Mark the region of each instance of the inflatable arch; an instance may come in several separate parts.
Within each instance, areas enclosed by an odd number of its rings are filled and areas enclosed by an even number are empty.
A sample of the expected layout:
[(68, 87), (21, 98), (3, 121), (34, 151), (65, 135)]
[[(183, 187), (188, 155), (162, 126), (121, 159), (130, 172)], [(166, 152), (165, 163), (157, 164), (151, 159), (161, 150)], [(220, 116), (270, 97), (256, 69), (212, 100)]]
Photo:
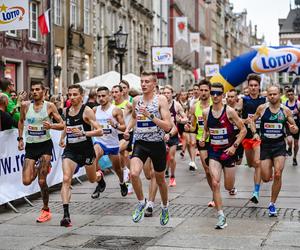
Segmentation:
[(299, 73), (300, 61), (300, 47), (294, 46), (281, 46), (277, 47), (273, 46), (255, 46), (251, 51), (235, 58), (229, 63), (220, 69), (220, 71), (217, 75), (213, 76), (210, 80), (211, 83), (219, 82), (224, 85), (225, 92), (231, 89), (236, 87), (246, 80), (248, 74), (255, 73), (260, 74), (264, 73), (279, 72), (294, 72), (297, 74)]

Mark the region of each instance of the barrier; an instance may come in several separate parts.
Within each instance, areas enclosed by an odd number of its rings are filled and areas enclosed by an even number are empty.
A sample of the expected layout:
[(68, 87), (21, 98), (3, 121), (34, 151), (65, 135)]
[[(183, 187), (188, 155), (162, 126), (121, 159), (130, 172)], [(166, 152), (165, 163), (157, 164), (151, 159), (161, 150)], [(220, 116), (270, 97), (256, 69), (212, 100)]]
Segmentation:
[[(18, 141), (17, 143), (18, 129), (13, 129), (0, 132), (0, 205), (7, 203), (11, 201), (31, 195), (40, 191), (37, 179), (29, 186), (24, 186), (22, 182), (22, 168), (25, 155), (25, 151), (18, 151)], [(62, 167), (62, 161), (61, 156), (63, 149), (58, 145), (60, 137), (61, 131), (50, 130), (52, 138), (54, 147), (52, 161), (51, 160), (52, 167), (51, 171), (47, 178), (47, 182), (49, 187), (57, 184), (61, 182), (63, 178)], [(85, 174), (85, 168), (80, 168), (79, 172), (74, 176), (75, 178)]]

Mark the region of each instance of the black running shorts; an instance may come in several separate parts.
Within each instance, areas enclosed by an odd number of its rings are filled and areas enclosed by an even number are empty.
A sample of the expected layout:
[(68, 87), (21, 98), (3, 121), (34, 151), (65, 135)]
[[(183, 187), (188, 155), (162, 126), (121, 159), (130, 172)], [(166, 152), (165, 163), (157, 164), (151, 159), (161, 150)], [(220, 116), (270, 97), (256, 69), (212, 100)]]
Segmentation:
[(64, 150), (63, 154), (62, 155), (62, 159), (68, 158), (76, 163), (81, 166), (85, 166), (92, 165), (95, 159), (95, 152), (93, 147), (89, 148), (82, 148), (82, 149), (79, 153), (77, 150), (73, 150), (73, 149), (67, 146)]
[(25, 148), (25, 158), (30, 159), (37, 161), (43, 155), (51, 155), (52, 157), (53, 143), (51, 139), (46, 141), (37, 143), (26, 143)]
[(264, 143), (262, 140), (260, 151), (260, 160), (273, 159), (276, 157), (281, 156), (286, 156), (287, 152), (286, 151), (286, 145), (285, 141), (278, 142), (274, 143)]
[(131, 158), (138, 157), (144, 164), (148, 157), (152, 160), (155, 172), (161, 172), (165, 171), (166, 167), (166, 146), (164, 142), (163, 141), (157, 142), (149, 142), (140, 140), (136, 140), (134, 146), (132, 156)]

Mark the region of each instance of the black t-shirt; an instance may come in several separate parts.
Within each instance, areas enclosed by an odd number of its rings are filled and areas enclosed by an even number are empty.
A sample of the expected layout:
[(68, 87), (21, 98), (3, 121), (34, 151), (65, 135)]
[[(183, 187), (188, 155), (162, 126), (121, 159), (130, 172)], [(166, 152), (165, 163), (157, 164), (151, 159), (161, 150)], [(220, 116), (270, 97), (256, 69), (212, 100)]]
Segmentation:
[(3, 112), (1, 109), (0, 111), (0, 123), (1, 121), (0, 131), (2, 131), (10, 129), (14, 127), (18, 128), (18, 123), (14, 120), (10, 114), (6, 112)]

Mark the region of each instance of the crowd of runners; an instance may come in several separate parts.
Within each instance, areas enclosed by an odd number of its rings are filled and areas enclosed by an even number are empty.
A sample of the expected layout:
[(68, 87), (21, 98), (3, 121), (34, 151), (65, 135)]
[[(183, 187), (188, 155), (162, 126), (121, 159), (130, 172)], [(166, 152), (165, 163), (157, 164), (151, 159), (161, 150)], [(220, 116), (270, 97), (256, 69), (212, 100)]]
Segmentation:
[[(73, 176), (81, 167), (85, 167), (88, 180), (96, 183), (91, 198), (98, 199), (105, 190), (106, 184), (99, 160), (104, 155), (108, 156), (112, 164), (112, 168), (118, 178), (121, 196), (125, 197), (130, 193), (134, 192), (137, 198), (137, 204), (132, 214), (132, 222), (139, 222), (145, 217), (152, 217), (156, 194), (159, 189), (161, 203), (160, 224), (165, 226), (170, 219), (168, 189), (176, 187), (176, 152), (180, 143), (180, 157), (190, 157), (188, 167), (189, 171), (197, 171), (196, 157), (200, 156), (200, 161), (213, 197), (207, 201), (209, 207), (215, 207), (217, 212), (216, 230), (227, 227), (227, 220), (222, 208), (221, 185), (221, 175), (224, 174), (224, 186), (230, 195), (236, 195), (238, 191), (235, 185), (236, 166), (240, 165), (245, 154), (245, 163), (253, 169), (253, 191), (249, 196), (250, 201), (257, 204), (259, 200), (260, 185), (264, 182), (273, 181), (268, 210), (269, 216), (277, 216), (276, 201), (281, 188), (282, 177), (286, 156), (293, 156), (293, 166), (297, 165), (297, 155), (298, 151), (300, 106), (293, 89), (288, 87), (283, 95), (279, 86), (275, 85), (270, 86), (262, 93), (260, 87), (261, 80), (259, 75), (252, 74), (248, 76), (247, 86), (241, 95), (234, 88), (225, 94), (223, 84), (202, 80), (186, 92), (175, 93), (172, 87), (168, 85), (158, 89), (156, 74), (152, 72), (142, 72), (141, 77), (141, 94), (134, 92), (129, 96), (130, 85), (127, 81), (122, 81), (110, 89), (102, 87), (90, 92), (88, 102), (84, 102), (84, 89), (77, 83), (68, 87), (68, 102), (63, 102), (59, 97), (49, 98), (42, 83), (37, 81), (31, 85), (30, 100), (26, 100), (26, 93), (21, 92), (14, 107), (7, 111), (11, 101), (12, 83), (6, 79), (1, 79), (0, 108), (2, 116), (15, 121), (11, 126), (18, 120), (18, 150), (26, 150), (22, 176), (24, 185), (30, 185), (37, 177), (44, 205), (36, 222), (45, 222), (51, 219), (49, 204), (49, 190), (47, 184), (47, 176), (51, 170), (51, 160), (53, 145), (49, 129), (62, 130), (59, 146), (63, 148), (62, 161), (63, 178), (61, 192), (63, 215), (60, 225), (67, 227), (72, 226), (69, 206), (71, 199), (71, 183)], [(142, 171), (149, 182), (149, 190), (147, 195), (143, 193), (141, 175)], [(2, 115), (6, 113), (12, 115), (10, 118)]]

